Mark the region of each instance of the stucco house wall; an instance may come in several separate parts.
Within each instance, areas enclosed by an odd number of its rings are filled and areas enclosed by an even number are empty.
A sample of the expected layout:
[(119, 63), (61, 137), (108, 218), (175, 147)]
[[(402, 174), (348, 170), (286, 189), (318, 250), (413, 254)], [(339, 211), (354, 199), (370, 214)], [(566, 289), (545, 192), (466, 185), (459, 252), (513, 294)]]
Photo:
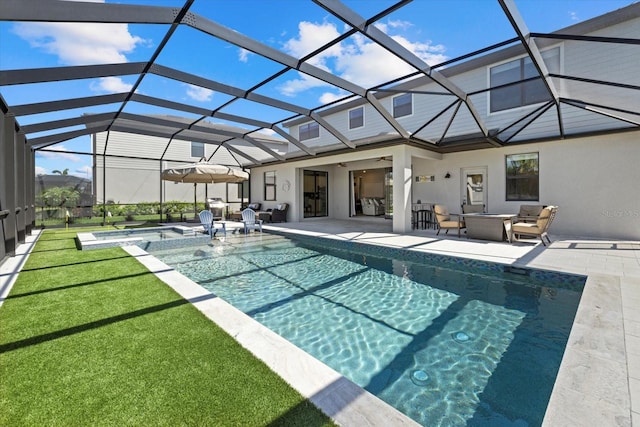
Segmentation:
[[(640, 155), (638, 132), (599, 136), (439, 155), (425, 150), (412, 149), (411, 157), (410, 202), (446, 204), (452, 212), (459, 212), (462, 199), (460, 178), (462, 168), (487, 167), (487, 211), (495, 213), (517, 213), (521, 204), (559, 205), (558, 214), (552, 226), (552, 233), (567, 236), (606, 238), (640, 239), (640, 168), (636, 167)], [(302, 173), (304, 169), (329, 171), (329, 218), (348, 219), (350, 192), (349, 171), (382, 167), (377, 159), (381, 156), (401, 155), (399, 147), (388, 147), (369, 151), (252, 169), (252, 201), (262, 201), (265, 208), (272, 208), (279, 203), (291, 203), (288, 221), (303, 220), (301, 202)], [(506, 174), (505, 156), (527, 152), (539, 152), (540, 202), (505, 201)], [(264, 171), (275, 171), (278, 183), (277, 200), (273, 202), (263, 202)], [(434, 182), (416, 183), (415, 176), (434, 175)], [(286, 181), (292, 183), (287, 192), (282, 191), (281, 186)], [(346, 162), (348, 167), (338, 167), (337, 162)], [(394, 186), (399, 184), (394, 175)], [(451, 178), (444, 178), (448, 172)]]
[[(567, 235), (635, 239), (640, 238), (640, 168), (636, 165), (640, 155), (639, 137), (637, 132), (532, 144), (443, 155), (441, 161), (413, 158), (414, 175), (435, 175), (435, 182), (414, 183), (412, 195), (414, 201), (419, 199), (424, 202), (445, 204), (454, 212), (459, 211), (462, 200), (460, 177), (462, 168), (473, 167), (487, 167), (488, 211), (496, 213), (517, 213), (521, 204), (559, 205), (558, 214), (552, 226), (552, 232)], [(527, 152), (539, 152), (540, 202), (506, 201), (506, 180), (505, 155)], [(448, 171), (452, 178), (443, 178)]]
[[(117, 144), (123, 147), (121, 156), (128, 156), (132, 158), (118, 157), (96, 158), (94, 168), (96, 202), (111, 201), (120, 204), (130, 204), (144, 202), (159, 202), (162, 192), (164, 201), (173, 201), (194, 202), (194, 184), (160, 181), (160, 171), (183, 163), (172, 161), (146, 160), (138, 158), (147, 155), (161, 156), (167, 144), (166, 139), (162, 138), (118, 132), (110, 132), (108, 143)], [(187, 141), (173, 141), (165, 154), (166, 158), (188, 162), (197, 162), (200, 158), (191, 156), (191, 143)], [(199, 184), (196, 188), (196, 197), (199, 202), (203, 202), (208, 198), (226, 198), (226, 184)], [(107, 133), (94, 134), (95, 153), (102, 153), (107, 142)], [(216, 147), (211, 145), (205, 145), (205, 157), (211, 156)]]

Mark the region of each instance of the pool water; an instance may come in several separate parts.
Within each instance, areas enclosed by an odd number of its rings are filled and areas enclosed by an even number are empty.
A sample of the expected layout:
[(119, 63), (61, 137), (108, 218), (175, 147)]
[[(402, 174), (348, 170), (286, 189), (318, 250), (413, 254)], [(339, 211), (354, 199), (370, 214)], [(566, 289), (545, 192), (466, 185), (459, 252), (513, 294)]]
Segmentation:
[(478, 425), (489, 426), (541, 425), (569, 334), (584, 282), (542, 280), (510, 273), (496, 273), (494, 269), (472, 269), (455, 263), (420, 259), (418, 255), (389, 257), (387, 253), (375, 254), (376, 248), (362, 252), (331, 247), (327, 241), (295, 240), (265, 233), (258, 237), (227, 239), (192, 248), (152, 251), (155, 256), (423, 425), (434, 426)]
[(135, 229), (125, 229), (112, 231), (98, 232), (94, 233), (96, 240), (110, 240), (116, 238), (124, 238), (135, 237), (140, 238), (145, 241), (160, 241), (168, 239), (185, 238), (184, 234), (170, 228), (162, 227), (155, 227), (157, 228)]

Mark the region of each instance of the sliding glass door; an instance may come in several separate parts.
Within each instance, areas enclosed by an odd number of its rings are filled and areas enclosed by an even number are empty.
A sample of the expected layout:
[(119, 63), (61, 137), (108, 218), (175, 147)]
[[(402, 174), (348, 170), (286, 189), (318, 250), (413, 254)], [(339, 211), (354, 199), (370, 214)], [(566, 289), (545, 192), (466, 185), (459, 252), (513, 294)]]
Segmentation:
[(304, 192), (303, 196), (304, 202), (304, 218), (328, 216), (328, 173), (321, 171), (304, 170), (303, 177), (303, 184)]

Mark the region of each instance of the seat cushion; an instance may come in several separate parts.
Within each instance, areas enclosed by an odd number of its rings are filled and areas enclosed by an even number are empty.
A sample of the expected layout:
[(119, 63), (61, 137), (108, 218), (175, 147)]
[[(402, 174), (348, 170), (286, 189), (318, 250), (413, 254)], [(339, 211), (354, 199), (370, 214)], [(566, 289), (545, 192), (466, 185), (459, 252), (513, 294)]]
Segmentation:
[(550, 206), (543, 209), (538, 217), (536, 224), (538, 228), (542, 230), (543, 229), (545, 228), (550, 218), (553, 206)]
[(459, 227), (464, 229), (465, 225), (464, 221), (459, 221), (448, 220), (444, 221), (440, 221), (438, 225), (442, 228), (457, 228)]
[(535, 217), (539, 215), (543, 208), (543, 206), (541, 205), (522, 205), (521, 204), (520, 209), (518, 216), (528, 217), (533, 216)]
[(435, 205), (434, 207), (434, 211), (436, 215), (436, 218), (439, 224), (442, 224), (443, 222), (450, 221), (450, 215), (448, 210), (445, 206), (441, 205)]
[(513, 224), (512, 228), (512, 232), (518, 234), (516, 233), (531, 234), (540, 234), (540, 229), (536, 223), (525, 223), (519, 222), (521, 223), (517, 223)]

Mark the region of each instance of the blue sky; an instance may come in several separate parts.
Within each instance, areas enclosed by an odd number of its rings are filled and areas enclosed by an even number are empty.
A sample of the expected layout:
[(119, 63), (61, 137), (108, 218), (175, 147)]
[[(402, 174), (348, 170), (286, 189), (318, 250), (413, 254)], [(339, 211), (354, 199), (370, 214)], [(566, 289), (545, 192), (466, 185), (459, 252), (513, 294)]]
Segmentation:
[[(147, 61), (156, 49), (167, 29), (165, 25), (13, 23), (0, 22), (0, 70), (42, 67)], [(379, 28), (432, 65), (513, 37), (514, 32), (497, 2), (492, 0), (416, 0), (379, 21)], [(314, 3), (298, 0), (196, 0), (191, 11), (255, 39), (273, 48), (299, 58), (344, 32), (344, 24)], [(159, 57), (158, 63), (246, 90), (281, 69), (281, 65), (201, 33), (185, 26), (179, 29)], [(326, 53), (311, 60), (312, 64), (365, 87), (386, 81), (409, 71), (361, 35), (350, 37)], [(632, 0), (514, 0), (530, 31), (550, 32), (631, 4)], [(136, 79), (132, 75), (52, 84), (0, 87), (0, 93), (11, 106), (70, 97), (79, 97), (128, 91)], [(341, 90), (293, 71), (289, 71), (259, 91), (263, 95), (311, 108), (345, 96)], [(214, 109), (228, 101), (229, 96), (149, 74), (137, 91), (158, 96), (158, 90), (168, 99)], [(39, 153), (36, 160), (38, 174), (67, 169), (71, 174), (90, 178), (91, 157), (74, 154), (68, 151), (90, 152), (90, 139), (86, 136), (57, 145), (55, 153)], [(235, 103), (224, 112), (246, 116), (258, 116), (267, 121), (277, 121), (290, 117), (291, 113), (244, 101)], [(395, 3), (387, 0), (344, 0), (345, 4), (367, 19)], [(80, 114), (114, 111), (117, 105), (47, 115), (46, 121), (76, 116)], [(182, 7), (181, 0), (118, 0), (124, 3)], [(163, 110), (133, 104), (126, 107), (128, 112), (152, 114), (177, 114)], [(20, 125), (43, 121), (43, 117), (17, 117)]]

